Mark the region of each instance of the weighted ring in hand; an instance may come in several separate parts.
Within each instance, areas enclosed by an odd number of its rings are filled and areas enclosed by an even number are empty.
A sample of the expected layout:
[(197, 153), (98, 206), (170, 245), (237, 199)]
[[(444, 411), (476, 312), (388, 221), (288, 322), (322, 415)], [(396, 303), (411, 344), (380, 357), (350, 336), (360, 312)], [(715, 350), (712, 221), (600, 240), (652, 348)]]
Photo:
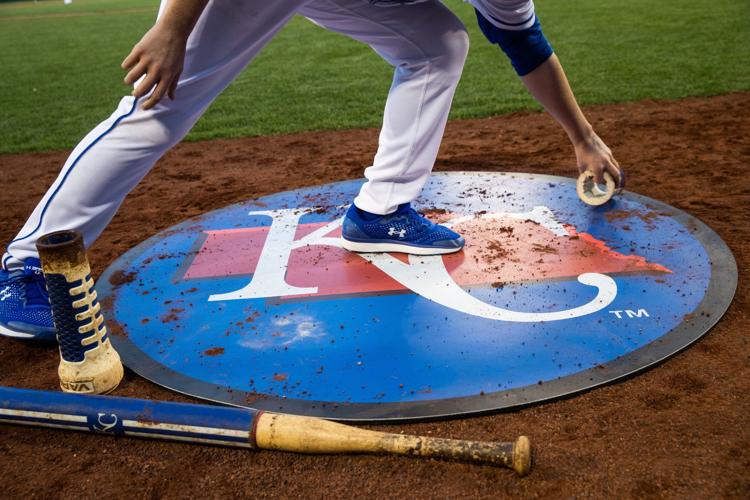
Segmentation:
[(624, 170), (620, 168), (619, 171), (619, 181), (617, 184), (616, 194), (620, 194), (624, 188), (626, 177)]
[(599, 206), (608, 202), (616, 192), (616, 184), (612, 176), (607, 172), (603, 173), (605, 184), (604, 189), (597, 184), (595, 180), (595, 176), (593, 172), (587, 170), (579, 175), (577, 182), (577, 193), (580, 199), (585, 203), (592, 206)]

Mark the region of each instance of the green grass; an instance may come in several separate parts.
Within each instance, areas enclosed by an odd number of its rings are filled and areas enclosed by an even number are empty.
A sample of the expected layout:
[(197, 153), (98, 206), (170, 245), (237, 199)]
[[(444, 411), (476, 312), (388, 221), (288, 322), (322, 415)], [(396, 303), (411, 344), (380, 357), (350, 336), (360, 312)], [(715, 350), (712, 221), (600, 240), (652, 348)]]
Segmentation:
[[(537, 8), (546, 33), (561, 58), (582, 105), (653, 98), (662, 99), (750, 90), (750, 27), (750, 7), (747, 0), (673, 0), (669, 2), (598, 0), (567, 2), (537, 0)], [(0, 3), (0, 153), (69, 148), (115, 108), (120, 96), (127, 93), (118, 64), (154, 20), (157, 0), (74, 0), (74, 5), (64, 6), (61, 1)], [(378, 126), (392, 71), (369, 48), (325, 31), (300, 18), (295, 18), (217, 100), (189, 135), (188, 140), (196, 140), (312, 130)], [(536, 108), (498, 48), (487, 43), (477, 28), (471, 7), (458, 0), (445, 1), (463, 19), (471, 32), (472, 48), (454, 103), (451, 118), (479, 117)]]
[(145, 10), (155, 12), (160, 2), (152, 0), (74, 0), (72, 4), (66, 6), (62, 0), (42, 0), (37, 2), (29, 1), (15, 1), (7, 2), (0, 0), (0, 18), (23, 18), (32, 16), (39, 17), (54, 15), (87, 14), (113, 14), (118, 11)]

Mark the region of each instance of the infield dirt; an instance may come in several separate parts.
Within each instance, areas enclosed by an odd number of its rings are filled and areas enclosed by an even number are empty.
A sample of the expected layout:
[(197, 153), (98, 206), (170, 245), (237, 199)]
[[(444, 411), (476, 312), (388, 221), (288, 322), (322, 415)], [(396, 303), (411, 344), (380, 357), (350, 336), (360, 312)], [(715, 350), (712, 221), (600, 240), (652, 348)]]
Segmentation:
[[(642, 375), (574, 397), (512, 412), (468, 419), (373, 428), (466, 439), (506, 440), (521, 434), (529, 435), (536, 449), (535, 468), (529, 477), (520, 480), (506, 469), (409, 458), (358, 456), (307, 456), (274, 452), (256, 452), (106, 437), (0, 425), (0, 497), (80, 498), (102, 496), (119, 498), (268, 496), (313, 498), (336, 497), (596, 497), (747, 498), (750, 493), (750, 356), (747, 277), (750, 266), (750, 114), (750, 92), (673, 101), (649, 101), (587, 108), (591, 121), (628, 172), (628, 189), (685, 210), (713, 228), (733, 250), (739, 269), (739, 287), (732, 306), (716, 327), (696, 345)], [(128, 199), (104, 235), (88, 253), (97, 276), (110, 262), (145, 238), (184, 219), (237, 202), (285, 190), (361, 177), (376, 148), (377, 129), (324, 132), (182, 144), (167, 154)], [(573, 150), (556, 124), (544, 114), (525, 113), (449, 123), (436, 170), (533, 172), (575, 176)], [(61, 151), (40, 154), (0, 156), (4, 181), (0, 241), (9, 241), (57, 174), (68, 153)], [(0, 338), (0, 385), (56, 390), (57, 350)], [(116, 395), (182, 401), (188, 399), (160, 388), (128, 372)]]

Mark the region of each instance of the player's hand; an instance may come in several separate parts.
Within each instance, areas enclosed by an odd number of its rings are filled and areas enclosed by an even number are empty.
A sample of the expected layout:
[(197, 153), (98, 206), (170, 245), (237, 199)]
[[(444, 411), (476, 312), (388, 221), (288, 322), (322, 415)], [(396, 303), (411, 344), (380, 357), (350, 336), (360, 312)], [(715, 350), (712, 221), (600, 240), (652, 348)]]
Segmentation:
[(586, 139), (574, 144), (577, 160), (579, 172), (590, 171), (595, 175), (595, 181), (599, 184), (605, 184), (603, 175), (605, 171), (609, 173), (616, 182), (618, 189), (624, 188), (625, 180), (624, 172), (617, 161), (614, 157), (609, 147), (594, 133), (592, 132)]
[(166, 94), (173, 100), (175, 91), (184, 63), (187, 39), (186, 35), (158, 23), (150, 29), (134, 47), (122, 63), (120, 67), (129, 71), (123, 81), (130, 86), (142, 78), (131, 94), (137, 98), (148, 94), (153, 89), (152, 93), (142, 104), (142, 109), (149, 109), (156, 105)]

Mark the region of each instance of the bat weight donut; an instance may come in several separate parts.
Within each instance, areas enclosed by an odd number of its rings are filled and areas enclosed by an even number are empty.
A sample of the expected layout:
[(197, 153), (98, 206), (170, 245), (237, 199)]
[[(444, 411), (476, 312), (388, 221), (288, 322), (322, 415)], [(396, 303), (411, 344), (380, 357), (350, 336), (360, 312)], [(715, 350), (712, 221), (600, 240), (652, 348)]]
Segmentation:
[(612, 176), (607, 172), (603, 173), (605, 184), (604, 189), (597, 184), (595, 180), (595, 176), (593, 172), (587, 170), (581, 173), (577, 179), (576, 188), (579, 198), (585, 203), (592, 206), (600, 206), (606, 203), (613, 197), (617, 190), (616, 184)]

